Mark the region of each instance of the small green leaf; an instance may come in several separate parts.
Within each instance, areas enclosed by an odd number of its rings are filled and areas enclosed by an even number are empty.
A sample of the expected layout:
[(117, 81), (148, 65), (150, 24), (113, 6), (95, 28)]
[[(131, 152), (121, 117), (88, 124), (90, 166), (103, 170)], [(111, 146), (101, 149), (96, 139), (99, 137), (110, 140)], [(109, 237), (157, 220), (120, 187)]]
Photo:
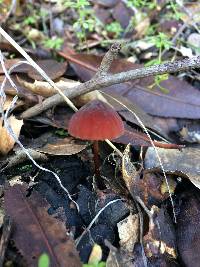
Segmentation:
[(48, 254), (44, 253), (39, 257), (38, 263), (38, 267), (49, 267), (50, 265), (50, 260)]

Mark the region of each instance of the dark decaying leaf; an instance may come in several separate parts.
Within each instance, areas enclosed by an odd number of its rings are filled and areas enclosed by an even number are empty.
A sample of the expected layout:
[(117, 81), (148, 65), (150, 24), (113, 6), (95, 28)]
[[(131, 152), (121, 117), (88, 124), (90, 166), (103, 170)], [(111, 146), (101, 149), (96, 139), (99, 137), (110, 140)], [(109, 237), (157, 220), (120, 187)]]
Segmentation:
[(131, 9), (127, 8), (126, 4), (121, 1), (114, 7), (114, 8), (112, 13), (114, 18), (117, 22), (119, 22), (122, 27), (123, 28), (125, 29), (129, 24), (132, 17), (133, 17), (134, 13), (133, 9)]
[[(131, 130), (125, 130), (124, 134), (118, 138), (116, 139), (111, 140), (118, 143), (121, 143), (126, 145), (130, 144), (134, 146), (137, 145), (146, 147), (153, 146), (152, 144), (153, 142), (154, 146), (169, 149), (180, 149), (184, 146), (173, 144), (164, 143), (162, 142), (152, 141), (152, 143), (151, 142), (148, 136), (142, 132), (140, 132), (134, 129), (129, 129)], [(128, 129), (131, 127), (127, 127)]]
[[(67, 66), (67, 62), (58, 62), (54, 60), (50, 59), (48, 60), (41, 60), (36, 62), (46, 73), (52, 80), (54, 80), (60, 77), (65, 73)], [(44, 80), (44, 79), (34, 68), (30, 68), (28, 72), (28, 76), (35, 80)]]
[[(155, 174), (152, 172), (144, 172), (142, 179), (141, 176), (141, 170), (137, 171), (135, 166), (134, 165), (131, 161), (129, 154), (129, 148), (128, 145), (123, 154), (122, 165), (122, 173), (123, 179), (129, 191), (133, 198), (137, 198), (138, 197), (143, 201), (146, 206), (150, 207), (153, 205), (161, 204), (162, 202), (168, 198), (169, 194), (165, 181), (160, 174)], [(176, 186), (176, 184), (172, 178), (171, 180), (169, 176), (168, 178), (168, 182), (170, 189), (171, 193), (172, 191), (173, 193)]]
[(47, 204), (38, 193), (32, 192), (31, 197), (26, 197), (26, 186), (16, 185), (8, 188), (5, 192), (5, 206), (6, 214), (10, 216), (13, 221), (14, 226), (12, 237), (16, 246), (26, 260), (29, 267), (36, 267), (37, 265), (39, 256), (43, 253), (47, 253), (50, 259), (50, 267), (77, 267), (82, 266), (72, 240), (66, 233), (65, 225), (61, 222), (50, 216), (47, 212)]
[[(169, 75), (169, 79), (160, 83), (160, 85), (169, 90), (169, 93), (164, 93), (157, 87), (149, 88), (154, 82), (154, 77), (149, 77), (135, 80), (107, 87), (104, 91), (121, 95), (127, 98), (146, 112), (152, 115), (165, 117), (186, 118), (195, 119), (200, 118), (200, 91), (195, 88), (185, 81), (182, 81), (176, 77)], [(102, 58), (100, 56), (81, 54), (67, 56), (66, 55), (77, 74), (83, 81), (89, 80), (97, 70)], [(115, 73), (143, 67), (142, 65), (134, 64), (125, 60), (120, 59), (113, 61), (110, 72)]]
[[(7, 81), (4, 87), (5, 92), (7, 95), (11, 95), (13, 96), (18, 95), (19, 97), (24, 99), (27, 105), (33, 105), (38, 103), (40, 98), (40, 100), (42, 99), (41, 97), (34, 94), (27, 90), (26, 89), (25, 87), (21, 86), (17, 80), (16, 76), (15, 75), (11, 75), (10, 77), (17, 87), (17, 91), (18, 90), (16, 93), (15, 87), (14, 89), (8, 80)], [(0, 75), (0, 84), (2, 83), (5, 77), (4, 75)]]
[[(190, 148), (185, 148), (180, 151), (172, 149), (173, 150), (168, 150), (160, 148), (157, 148), (161, 161), (166, 172), (169, 172), (189, 178), (192, 183), (197, 187), (200, 188), (200, 166), (199, 161), (200, 155), (200, 151), (198, 147), (194, 147)], [(145, 168), (160, 168), (160, 165), (157, 157), (153, 148), (148, 148), (145, 158)]]
[(176, 232), (177, 238), (177, 245), (180, 256), (184, 266), (187, 267), (193, 267), (191, 266), (200, 267), (200, 255), (199, 251), (200, 245), (200, 229), (199, 225), (200, 217), (200, 204), (199, 191), (196, 190), (195, 193), (193, 191), (183, 192), (181, 196), (180, 206), (179, 213), (177, 217), (177, 228)]
[(61, 106), (57, 106), (53, 111), (47, 111), (41, 114), (30, 119), (28, 120), (35, 122), (40, 122), (40, 123), (52, 126), (56, 128), (60, 128), (67, 129), (69, 121), (71, 117), (74, 113), (72, 110), (66, 107)]
[(135, 145), (142, 146), (151, 146), (151, 143), (147, 136), (143, 133), (133, 129), (131, 131), (129, 130), (125, 130), (124, 134), (118, 138), (111, 140), (118, 143)]
[[(160, 131), (160, 129), (156, 127), (156, 124), (154, 127), (154, 123), (152, 117), (145, 112), (138, 106), (133, 103), (135, 102), (130, 101), (126, 98), (118, 94), (111, 93), (107, 94), (107, 93), (102, 91), (103, 96), (104, 96), (109, 103), (118, 111), (122, 111), (126, 110), (130, 112), (128, 112), (129, 118), (129, 122), (131, 116), (132, 122), (141, 127), (141, 125), (137, 119), (136, 118), (134, 114), (135, 113), (143, 123), (145, 126), (155, 130), (156, 131)], [(126, 117), (125, 113), (121, 113), (123, 114), (125, 119), (126, 119)]]
[[(67, 62), (58, 62), (55, 60), (50, 59), (48, 60), (39, 60), (35, 62), (46, 72), (46, 73), (52, 80), (56, 79), (60, 77), (65, 73), (67, 66)], [(29, 77), (35, 80), (41, 80), (45, 79), (31, 66), (26, 64), (22, 64), (18, 66), (11, 72), (16, 73), (27, 73)], [(23, 59), (9, 59), (5, 61), (5, 67), (8, 69)], [(0, 67), (0, 74), (4, 74), (4, 72), (1, 66)]]

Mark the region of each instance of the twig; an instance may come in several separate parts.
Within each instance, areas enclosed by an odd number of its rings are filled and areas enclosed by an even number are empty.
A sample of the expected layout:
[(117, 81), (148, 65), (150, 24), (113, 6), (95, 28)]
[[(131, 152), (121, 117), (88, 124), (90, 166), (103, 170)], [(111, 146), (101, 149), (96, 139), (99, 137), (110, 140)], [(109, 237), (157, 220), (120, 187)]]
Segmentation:
[(98, 78), (99, 77), (104, 77), (108, 72), (114, 59), (116, 59), (116, 58), (118, 54), (121, 49), (121, 44), (116, 43), (114, 44), (113, 44), (109, 50), (105, 55), (102, 60), (101, 64), (97, 72), (93, 78), (94, 79)]
[[(162, 64), (156, 65), (149, 67), (132, 70), (115, 74), (107, 74), (106, 76), (95, 78), (97, 79), (92, 79), (86, 82), (72, 88), (67, 88), (63, 92), (69, 99), (76, 97), (94, 90), (98, 90), (112, 85), (130, 81), (131, 80), (167, 73), (173, 73), (181, 71), (185, 71), (189, 69), (200, 68), (200, 56), (196, 56), (191, 58)], [(21, 114), (21, 118), (26, 119), (35, 116), (48, 109), (63, 102), (63, 98), (57, 94), (46, 99), (41, 103), (34, 106), (28, 109)]]

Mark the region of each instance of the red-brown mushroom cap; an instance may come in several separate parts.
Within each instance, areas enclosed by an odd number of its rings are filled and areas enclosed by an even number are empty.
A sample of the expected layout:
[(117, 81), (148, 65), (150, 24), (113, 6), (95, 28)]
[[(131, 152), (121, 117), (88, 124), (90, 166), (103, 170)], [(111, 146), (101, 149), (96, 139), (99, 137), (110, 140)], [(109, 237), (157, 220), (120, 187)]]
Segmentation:
[(85, 105), (77, 112), (73, 115), (69, 122), (68, 130), (69, 134), (80, 139), (89, 140), (99, 140), (112, 139), (116, 138), (120, 136), (124, 133), (124, 125), (122, 120), (116, 111), (111, 107), (107, 104), (99, 100), (93, 100)]

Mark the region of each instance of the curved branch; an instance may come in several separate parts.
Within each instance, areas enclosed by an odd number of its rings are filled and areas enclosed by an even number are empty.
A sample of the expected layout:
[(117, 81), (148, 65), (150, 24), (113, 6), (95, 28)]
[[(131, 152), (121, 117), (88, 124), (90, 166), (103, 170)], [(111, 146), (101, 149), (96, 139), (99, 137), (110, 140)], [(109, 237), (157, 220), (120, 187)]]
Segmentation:
[[(89, 92), (107, 87), (112, 85), (121, 83), (145, 77), (159, 75), (167, 73), (172, 73), (189, 70), (190, 69), (200, 68), (200, 56), (196, 56), (188, 59), (179, 60), (179, 61), (165, 63), (149, 67), (146, 67), (119, 73), (115, 74), (108, 74), (100, 75), (96, 75), (90, 80), (86, 82), (72, 88), (66, 89), (63, 92), (65, 96), (71, 99), (75, 97)], [(23, 120), (24, 119), (29, 118), (35, 116), (48, 109), (63, 102), (64, 100), (60, 95), (56, 94), (56, 95), (50, 97), (46, 99), (41, 103), (34, 106), (28, 109), (20, 115)], [(100, 67), (100, 70), (109, 70), (101, 66), (105, 60), (102, 60), (102, 63)], [(112, 49), (110, 49), (105, 56), (106, 57), (108, 56), (108, 52), (112, 54)]]

